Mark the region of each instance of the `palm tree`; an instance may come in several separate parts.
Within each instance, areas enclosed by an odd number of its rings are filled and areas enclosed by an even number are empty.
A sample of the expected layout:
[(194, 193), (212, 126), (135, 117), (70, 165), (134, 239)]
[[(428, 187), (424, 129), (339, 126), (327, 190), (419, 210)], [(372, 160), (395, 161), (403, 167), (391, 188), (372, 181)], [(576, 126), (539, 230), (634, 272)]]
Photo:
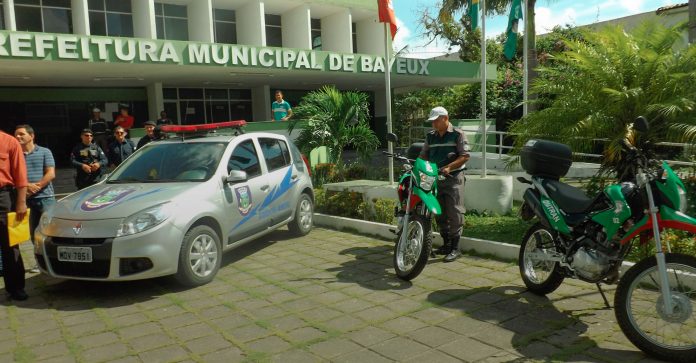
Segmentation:
[(343, 149), (349, 145), (355, 147), (361, 157), (366, 159), (370, 157), (372, 152), (376, 150), (380, 143), (378, 139), (368, 122), (369, 114), (368, 96), (364, 93), (352, 91), (341, 92), (333, 86), (324, 86), (318, 90), (311, 92), (304, 97), (298, 106), (293, 109), (294, 115), (288, 126), (288, 130), (291, 134), (299, 120), (308, 120), (307, 124), (296, 140), (296, 144), (305, 154), (317, 147), (324, 146), (328, 147), (330, 162), (341, 165), (341, 157)]
[[(620, 26), (604, 28), (596, 32), (584, 32), (584, 40), (567, 40), (567, 51), (551, 55), (553, 59), (549, 66), (538, 68), (539, 76), (532, 86), (533, 91), (543, 94), (550, 103), (548, 107), (514, 123), (511, 128), (511, 132), (520, 134), (516, 143), (518, 148), (531, 138), (541, 137), (568, 143), (577, 151), (591, 151), (594, 147), (592, 139), (604, 138), (610, 140), (601, 163), (605, 171), (624, 173), (620, 141), (627, 136), (644, 147), (658, 141), (696, 142), (696, 88), (692, 86), (696, 81), (696, 46), (680, 47), (684, 26), (667, 27), (655, 22), (646, 22), (635, 29), (632, 34), (627, 34)], [(639, 137), (631, 133), (631, 126), (637, 116), (643, 115), (650, 121), (651, 133)]]

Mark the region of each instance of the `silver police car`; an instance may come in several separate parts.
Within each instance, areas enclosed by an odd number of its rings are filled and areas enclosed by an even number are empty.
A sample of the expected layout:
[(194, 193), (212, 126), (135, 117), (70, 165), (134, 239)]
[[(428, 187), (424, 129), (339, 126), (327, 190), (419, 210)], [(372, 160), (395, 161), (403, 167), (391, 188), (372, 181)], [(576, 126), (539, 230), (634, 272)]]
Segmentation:
[(308, 234), (313, 224), (313, 190), (307, 163), (295, 145), (284, 136), (270, 133), (249, 133), (236, 136), (221, 136), (159, 141), (150, 143), (132, 155), (102, 182), (79, 191), (59, 201), (53, 210), (43, 215), (35, 234), (35, 253), (40, 269), (51, 276), (70, 279), (117, 281), (143, 279), (173, 274), (180, 283), (191, 287), (211, 282), (220, 267), (222, 252), (243, 244), (285, 225), (296, 235)]

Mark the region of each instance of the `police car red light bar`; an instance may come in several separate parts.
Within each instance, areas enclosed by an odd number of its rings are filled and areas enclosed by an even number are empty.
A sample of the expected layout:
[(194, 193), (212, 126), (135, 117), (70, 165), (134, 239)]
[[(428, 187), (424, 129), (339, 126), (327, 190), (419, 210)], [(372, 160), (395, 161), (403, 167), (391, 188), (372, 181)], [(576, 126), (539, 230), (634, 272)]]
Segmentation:
[(181, 133), (191, 133), (209, 131), (225, 128), (238, 128), (242, 127), (246, 125), (246, 121), (242, 120), (237, 120), (231, 121), (212, 123), (192, 125), (164, 125), (160, 128), (162, 132)]

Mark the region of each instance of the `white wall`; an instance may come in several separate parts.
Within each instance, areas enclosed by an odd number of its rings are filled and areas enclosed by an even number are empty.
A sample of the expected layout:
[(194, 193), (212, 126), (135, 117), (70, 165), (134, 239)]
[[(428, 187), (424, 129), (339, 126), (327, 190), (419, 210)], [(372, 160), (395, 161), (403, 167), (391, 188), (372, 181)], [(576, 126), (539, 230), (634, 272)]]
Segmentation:
[(265, 24), (264, 11), (264, 3), (259, 0), (252, 0), (246, 5), (236, 10), (237, 40), (239, 44), (259, 46), (265, 46), (266, 44)]
[(283, 47), (301, 49), (312, 49), (311, 32), (311, 27), (310, 10), (308, 4), (303, 4), (281, 15)]
[(3, 0), (3, 5), (4, 19), (5, 29), (7, 30), (16, 31), (16, 24), (14, 12), (14, 0)]
[(134, 37), (138, 38), (153, 39), (157, 38), (156, 28), (154, 6), (154, 0), (131, 0), (133, 15)]
[(88, 14), (88, 0), (71, 0), (72, 11), (73, 33), (81, 35), (90, 35), (89, 19)]
[(322, 50), (329, 51), (347, 53), (352, 53), (352, 31), (351, 29), (352, 17), (349, 9), (343, 9), (336, 13), (325, 17), (321, 19), (321, 24)]
[(377, 16), (356, 22), (356, 30), (357, 52), (363, 54), (384, 55), (384, 24), (378, 22)]
[(189, 41), (214, 42), (213, 17), (211, 0), (197, 0), (189, 2), (187, 11), (189, 19), (188, 24)]

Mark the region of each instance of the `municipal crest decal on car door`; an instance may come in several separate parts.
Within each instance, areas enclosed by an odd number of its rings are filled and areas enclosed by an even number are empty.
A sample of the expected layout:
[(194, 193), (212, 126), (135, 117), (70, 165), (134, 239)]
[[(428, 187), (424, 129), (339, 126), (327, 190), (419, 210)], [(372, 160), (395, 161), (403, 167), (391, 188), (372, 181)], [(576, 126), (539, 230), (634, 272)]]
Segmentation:
[(241, 215), (244, 216), (248, 215), (253, 205), (252, 198), (250, 190), (248, 186), (242, 186), (234, 189), (237, 197), (238, 203), (238, 209)]

